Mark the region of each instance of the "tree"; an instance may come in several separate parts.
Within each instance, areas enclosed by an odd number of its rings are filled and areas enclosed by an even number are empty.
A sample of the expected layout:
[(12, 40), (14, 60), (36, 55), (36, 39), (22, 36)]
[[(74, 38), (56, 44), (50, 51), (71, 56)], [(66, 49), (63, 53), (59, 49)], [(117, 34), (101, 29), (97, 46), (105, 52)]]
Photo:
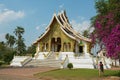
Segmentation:
[(7, 41), (8, 42), (6, 42), (9, 47), (13, 47), (14, 43), (15, 45), (16, 38), (8, 33), (5, 35), (5, 37)]
[(15, 34), (18, 38), (18, 39), (22, 39), (22, 33), (23, 35), (25, 31), (23, 30), (25, 29), (19, 26), (18, 25), (14, 32)]
[(34, 57), (35, 52), (36, 54), (36, 49), (35, 45), (30, 45), (32, 46), (29, 46), (26, 52), (28, 54), (32, 54), (32, 57)]
[(105, 45), (105, 46), (107, 50), (107, 56), (112, 58), (117, 59), (120, 57), (120, 5), (119, 7), (120, 3), (120, 0), (97, 0), (96, 3), (96, 5), (97, 15), (93, 17), (92, 22), (92, 24), (95, 29), (95, 30), (92, 36), (93, 43), (95, 43), (96, 39), (104, 45)]
[(85, 37), (89, 37), (89, 31), (88, 30), (84, 30), (83, 33), (84, 38)]
[(8, 64), (10, 63), (10, 62), (13, 58), (15, 51), (11, 48), (7, 46), (6, 46), (4, 42), (0, 42), (0, 63), (1, 61), (3, 65), (3, 63)]
[(16, 43), (17, 45), (17, 53), (20, 55), (24, 54), (26, 50), (26, 46), (24, 42), (24, 38), (22, 38), (22, 34), (23, 35), (25, 31), (24, 32), (24, 28), (17, 26), (17, 27), (14, 32), (17, 37)]
[(4, 42), (0, 42), (0, 61), (3, 60), (3, 53), (4, 53), (6, 46), (5, 48), (5, 43)]

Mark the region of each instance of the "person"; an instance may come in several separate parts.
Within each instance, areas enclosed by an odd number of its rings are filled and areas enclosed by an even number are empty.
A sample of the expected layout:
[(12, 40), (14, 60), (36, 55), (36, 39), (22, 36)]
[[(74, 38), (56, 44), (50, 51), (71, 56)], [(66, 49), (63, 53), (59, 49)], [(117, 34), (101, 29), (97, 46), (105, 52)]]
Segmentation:
[(99, 64), (99, 75), (100, 77), (102, 73), (103, 74), (104, 73), (104, 69), (103, 64), (101, 61)]

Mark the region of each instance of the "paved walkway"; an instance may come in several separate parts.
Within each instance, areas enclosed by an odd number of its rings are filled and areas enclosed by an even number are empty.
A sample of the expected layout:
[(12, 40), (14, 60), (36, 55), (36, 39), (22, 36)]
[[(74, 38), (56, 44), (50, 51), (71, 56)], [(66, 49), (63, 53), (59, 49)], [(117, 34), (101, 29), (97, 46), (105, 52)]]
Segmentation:
[[(44, 72), (56, 69), (57, 68), (45, 67), (41, 67), (37, 68), (0, 68), (0, 80), (41, 80), (33, 76), (33, 74), (40, 73), (40, 72)], [(119, 77), (108, 77), (103, 79), (101, 80), (120, 80)], [(110, 70), (120, 70), (120, 68), (113, 68)], [(47, 78), (46, 80), (48, 80)]]
[(41, 67), (37, 68), (6, 68), (0, 69), (0, 80), (41, 80), (33, 76), (33, 74), (40, 73), (41, 72), (45, 72), (50, 70), (54, 70), (56, 68), (45, 67)]

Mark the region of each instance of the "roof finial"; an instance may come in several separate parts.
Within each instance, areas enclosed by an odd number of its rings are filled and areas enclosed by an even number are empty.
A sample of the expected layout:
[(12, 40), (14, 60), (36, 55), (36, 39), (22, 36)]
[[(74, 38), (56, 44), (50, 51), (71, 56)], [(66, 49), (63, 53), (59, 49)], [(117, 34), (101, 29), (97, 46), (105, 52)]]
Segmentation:
[(66, 15), (66, 10), (65, 9), (63, 10), (65, 15)]
[(56, 10), (54, 10), (54, 14), (56, 14)]

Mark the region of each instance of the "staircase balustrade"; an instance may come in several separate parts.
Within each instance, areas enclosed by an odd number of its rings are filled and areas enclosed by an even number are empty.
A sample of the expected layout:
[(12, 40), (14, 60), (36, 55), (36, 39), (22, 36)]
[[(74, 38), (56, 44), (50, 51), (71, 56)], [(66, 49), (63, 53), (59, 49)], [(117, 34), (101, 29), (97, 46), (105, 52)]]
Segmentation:
[(27, 58), (23, 61), (21, 63), (23, 67), (26, 63), (27, 63), (32, 60), (32, 57), (29, 57)]
[(91, 54), (92, 62), (93, 60), (93, 65), (95, 69), (97, 68), (96, 63), (93, 56)]
[(60, 52), (56, 52), (55, 55), (56, 60), (62, 60), (60, 59), (62, 55), (61, 56)]
[(67, 54), (65, 58), (63, 61), (62, 63), (61, 61), (61, 68), (67, 68), (67, 66), (69, 62), (69, 59)]
[(44, 57), (44, 59), (47, 59), (51, 54), (52, 56), (53, 52), (48, 52), (47, 54), (43, 53)]
[(36, 52), (35, 55), (35, 59), (39, 56), (39, 52)]

